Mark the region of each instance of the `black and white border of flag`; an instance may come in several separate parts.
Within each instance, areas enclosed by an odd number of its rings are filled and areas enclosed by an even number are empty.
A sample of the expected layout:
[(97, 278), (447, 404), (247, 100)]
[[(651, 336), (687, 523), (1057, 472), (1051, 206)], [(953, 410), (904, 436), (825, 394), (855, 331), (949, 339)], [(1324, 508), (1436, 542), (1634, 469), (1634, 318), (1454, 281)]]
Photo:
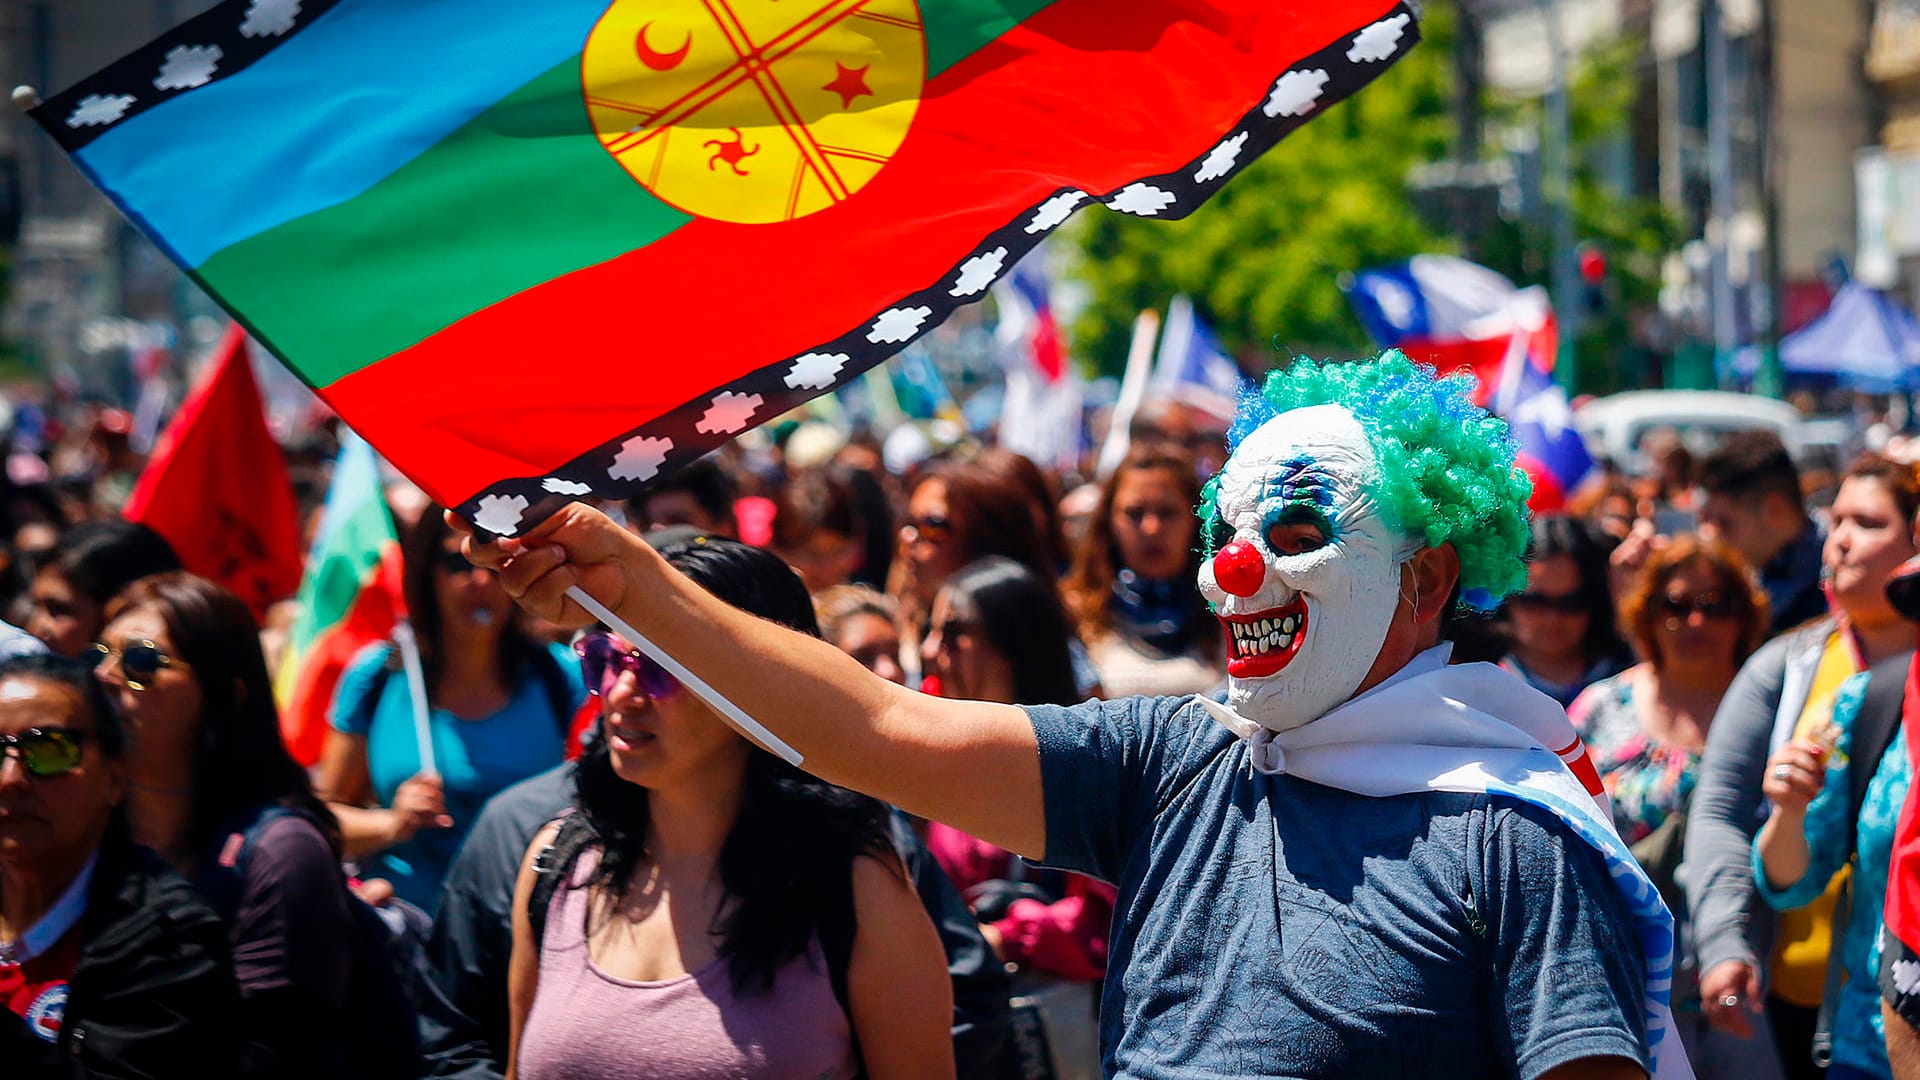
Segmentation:
[(31, 109), (30, 114), (67, 153), (75, 154), (120, 123), (187, 93), (244, 71), (336, 6), (339, 0), (227, 0), (176, 27), (99, 72)]
[(1081, 207), (1097, 202), (1117, 211), (1150, 218), (1175, 219), (1188, 215), (1244, 167), (1311, 118), (1362, 88), (1418, 42), (1418, 7), (1410, 0), (1403, 0), (1393, 10), (1280, 73), (1264, 98), (1206, 153), (1174, 173), (1141, 178), (1103, 195), (1063, 188), (989, 236), (965, 260), (937, 282), (896, 302), (838, 339), (751, 372), (661, 416), (546, 475), (503, 480), (455, 508), (464, 517), (490, 532), (509, 537), (525, 532), (576, 498), (629, 498), (652, 481), (704, 455), (740, 433), (847, 383), (941, 324), (956, 309), (974, 301), (1036, 245)]

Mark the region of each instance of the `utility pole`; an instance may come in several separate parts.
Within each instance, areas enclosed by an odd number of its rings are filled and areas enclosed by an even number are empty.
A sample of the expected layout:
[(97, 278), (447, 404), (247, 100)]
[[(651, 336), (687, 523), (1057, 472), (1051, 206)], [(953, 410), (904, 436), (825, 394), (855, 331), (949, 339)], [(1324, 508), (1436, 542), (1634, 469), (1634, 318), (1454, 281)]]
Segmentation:
[(1546, 137), (1543, 141), (1545, 202), (1551, 223), (1552, 265), (1551, 290), (1558, 328), (1557, 380), (1571, 397), (1579, 392), (1579, 375), (1574, 341), (1578, 331), (1577, 270), (1574, 231), (1567, 45), (1557, 0), (1540, 0), (1549, 51), (1549, 84), (1546, 102)]
[(1735, 298), (1729, 261), (1734, 193), (1731, 110), (1728, 52), (1723, 15), (1719, 0), (1703, 0), (1702, 9), (1706, 90), (1710, 216), (1706, 231), (1710, 254), (1709, 277), (1716, 372), (1723, 369), (1737, 344)]

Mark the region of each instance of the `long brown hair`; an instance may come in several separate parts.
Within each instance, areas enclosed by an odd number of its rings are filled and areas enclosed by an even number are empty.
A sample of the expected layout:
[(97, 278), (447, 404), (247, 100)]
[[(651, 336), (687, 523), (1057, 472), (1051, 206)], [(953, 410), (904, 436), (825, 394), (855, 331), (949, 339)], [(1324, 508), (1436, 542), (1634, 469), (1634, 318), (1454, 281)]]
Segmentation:
[(187, 838), (192, 852), (201, 853), (224, 832), (247, 824), (240, 818), (270, 804), (297, 810), (314, 819), (338, 852), (340, 843), (335, 817), (314, 794), (306, 771), (298, 765), (285, 745), (257, 626), (246, 603), (234, 593), (206, 579), (177, 570), (142, 578), (119, 593), (122, 613), (139, 607), (153, 610), (165, 626), (174, 649), (199, 684), (201, 700)]
[[(1121, 482), (1131, 473), (1161, 471), (1171, 474), (1185, 504), (1196, 508), (1201, 500), (1201, 486), (1192, 456), (1175, 444), (1151, 443), (1134, 446), (1100, 489), (1097, 504), (1076, 550), (1070, 571), (1061, 584), (1062, 596), (1083, 640), (1091, 643), (1112, 631), (1113, 623), (1110, 604), (1117, 575), (1122, 566), (1122, 556), (1112, 529), (1113, 508)], [(1187, 581), (1196, 582), (1201, 556), (1195, 524), (1195, 543), (1189, 545), (1186, 573)], [(1195, 583), (1192, 599), (1196, 613), (1204, 614), (1205, 604)], [(1197, 635), (1204, 645), (1218, 646), (1218, 634), (1208, 633)], [(1195, 625), (1207, 625), (1202, 619)]]
[(1033, 506), (1034, 495), (1012, 475), (981, 464), (948, 462), (935, 467), (923, 476), (914, 488), (936, 479), (944, 483), (953, 540), (961, 554), (961, 564), (991, 555), (1001, 555), (1022, 564), (1046, 581), (1053, 581), (1058, 570), (1041, 530), (1040, 517)]

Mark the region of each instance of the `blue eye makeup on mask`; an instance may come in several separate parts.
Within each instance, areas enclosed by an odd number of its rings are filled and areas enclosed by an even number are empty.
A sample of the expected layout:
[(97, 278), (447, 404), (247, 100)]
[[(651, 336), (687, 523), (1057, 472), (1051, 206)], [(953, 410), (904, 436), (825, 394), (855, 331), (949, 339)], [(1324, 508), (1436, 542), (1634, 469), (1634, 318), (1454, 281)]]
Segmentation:
[(1283, 526), (1310, 525), (1319, 531), (1319, 542), (1312, 547), (1333, 543), (1336, 538), (1336, 529), (1330, 512), (1335, 504), (1335, 486), (1332, 478), (1325, 473), (1316, 459), (1309, 456), (1298, 456), (1280, 464), (1268, 484), (1267, 493), (1261, 501), (1262, 537), (1275, 554), (1297, 554), (1301, 551), (1280, 551), (1273, 538), (1275, 530)]

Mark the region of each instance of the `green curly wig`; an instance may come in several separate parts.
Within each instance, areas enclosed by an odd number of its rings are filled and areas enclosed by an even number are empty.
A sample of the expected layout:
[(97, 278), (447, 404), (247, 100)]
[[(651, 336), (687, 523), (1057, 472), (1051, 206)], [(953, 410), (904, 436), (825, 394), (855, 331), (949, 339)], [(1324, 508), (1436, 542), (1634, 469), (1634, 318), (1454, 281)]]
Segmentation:
[[(1459, 556), (1461, 606), (1491, 612), (1506, 596), (1525, 588), (1530, 480), (1515, 464), (1515, 447), (1506, 423), (1472, 402), (1473, 378), (1463, 373), (1440, 377), (1432, 367), (1416, 363), (1395, 349), (1370, 362), (1317, 362), (1304, 359), (1269, 375), (1259, 394), (1245, 393), (1228, 441), (1235, 450), (1244, 437), (1282, 412), (1331, 403), (1349, 409), (1368, 436), (1379, 464), (1367, 487), (1388, 522), (1404, 534), (1422, 537), (1429, 548), (1451, 542)], [(1212, 554), (1217, 515), (1216, 480), (1207, 483), (1200, 512)]]

